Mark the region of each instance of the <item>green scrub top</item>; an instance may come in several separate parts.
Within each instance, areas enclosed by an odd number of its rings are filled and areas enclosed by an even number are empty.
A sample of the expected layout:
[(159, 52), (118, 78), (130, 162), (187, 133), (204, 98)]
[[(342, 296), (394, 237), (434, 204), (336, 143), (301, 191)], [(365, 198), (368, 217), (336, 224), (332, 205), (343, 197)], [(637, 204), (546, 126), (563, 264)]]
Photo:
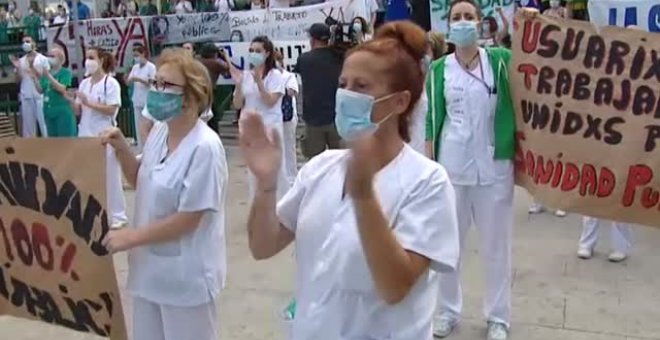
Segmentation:
[[(77, 136), (76, 120), (72, 109), (67, 99), (53, 88), (47, 76), (40, 79), (40, 84), (43, 90), (44, 98), (44, 115), (48, 131), (49, 137), (73, 137)], [(66, 68), (61, 68), (57, 72), (52, 74), (59, 83), (68, 88), (72, 85), (72, 71)]]

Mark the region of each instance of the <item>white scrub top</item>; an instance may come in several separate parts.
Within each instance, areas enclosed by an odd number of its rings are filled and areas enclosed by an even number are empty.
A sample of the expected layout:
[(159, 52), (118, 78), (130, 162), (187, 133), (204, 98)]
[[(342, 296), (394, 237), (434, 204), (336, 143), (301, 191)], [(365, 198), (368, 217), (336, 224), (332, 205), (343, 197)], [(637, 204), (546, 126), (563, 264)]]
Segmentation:
[[(282, 71), (285, 81), (285, 91), (289, 89), (295, 91), (297, 95), (299, 92), (299, 87), (298, 80), (295, 74), (284, 70)], [(296, 96), (292, 96), (293, 117), (297, 122), (297, 105)]]
[[(252, 74), (251, 70), (243, 70), (242, 90), (245, 101), (244, 109), (251, 110), (261, 114), (265, 124), (271, 126), (275, 124), (282, 124), (283, 120), (283, 116), (281, 108), (282, 104), (281, 97), (274, 105), (270, 107), (265, 104), (262, 98), (257, 85)], [(286, 79), (283, 73), (277, 69), (272, 69), (263, 80), (265, 89), (269, 93), (278, 93), (283, 95), (285, 92)]]
[[(82, 137), (97, 137), (104, 131), (109, 128), (116, 126), (116, 118), (121, 102), (121, 91), (120, 86), (116, 79), (110, 75), (106, 75), (94, 85), (90, 77), (83, 79), (78, 88), (79, 91), (86, 95), (89, 102), (107, 105), (116, 105), (118, 106), (113, 115), (108, 115), (84, 105), (81, 106), (81, 116), (78, 135)], [(79, 98), (76, 102), (80, 103)]]
[(412, 112), (409, 121), (409, 128), (410, 140), (409, 145), (416, 151), (422, 154), (426, 153), (425, 149), (426, 125), (426, 117), (428, 110), (428, 100), (426, 91), (422, 91), (421, 95)]
[(36, 53), (33, 60), (32, 65), (29, 65), (27, 54), (19, 59), (19, 65), (21, 73), (20, 88), (19, 94), (21, 98), (29, 99), (36, 98), (41, 98), (42, 94), (37, 91), (34, 80), (29, 74), (30, 69), (33, 64), (34, 68), (40, 71), (44, 69), (49, 70), (50, 68), (49, 62), (47, 58), (43, 55), (39, 53)]
[[(481, 79), (481, 71), (478, 66), (470, 72), (475, 76), (470, 76), (458, 63), (454, 54), (447, 56), (445, 68), (445, 86), (444, 95), (446, 99), (447, 115), (442, 130), (440, 147), (439, 162), (446, 168), (453, 185), (491, 185), (505, 180), (510, 177), (513, 172), (513, 163), (509, 160), (494, 160), (494, 121), (497, 102), (497, 94), (490, 93), (482, 83), (474, 77)], [(489, 87), (494, 87), (494, 78), (491, 65), (486, 50), (479, 48), (484, 80)]]
[[(138, 63), (133, 66), (129, 75), (129, 78), (134, 77), (149, 81), (150, 80), (154, 79), (157, 71), (156, 67), (152, 62), (147, 61), (144, 65)], [(135, 81), (133, 84), (133, 88), (132, 101), (134, 106), (139, 107), (144, 107), (146, 104), (147, 96), (151, 86)]]
[(382, 210), (392, 227), (392, 231), (404, 249), (417, 253), (431, 260), (430, 269), (422, 274), (405, 299), (396, 305), (388, 305), (378, 294), (362, 247), (351, 197), (342, 195), (350, 150), (328, 150), (308, 162), (300, 171), (294, 185), (278, 203), (277, 214), (282, 224), (295, 233), (295, 249), (297, 269), (296, 287), (297, 312), (293, 325), (292, 340), (357, 340), (370, 339), (431, 340), (433, 315), (436, 307), (440, 273), (456, 269), (459, 253), (459, 244), (454, 190), (443, 167), (405, 145), (399, 155), (376, 175), (374, 185)]
[(137, 247), (129, 252), (129, 271), (127, 289), (133, 295), (155, 303), (176, 306), (197, 306), (208, 302), (215, 298), (224, 284), (226, 275), (226, 252), (224, 226), (225, 220), (225, 204), (228, 175), (228, 170), (224, 148), (218, 135), (199, 119), (195, 126), (172, 153), (168, 155), (167, 146), (168, 127), (166, 123), (156, 122), (145, 143), (137, 179), (135, 215), (132, 227), (143, 228), (156, 221), (180, 212), (204, 212), (199, 225), (193, 232), (173, 241)]

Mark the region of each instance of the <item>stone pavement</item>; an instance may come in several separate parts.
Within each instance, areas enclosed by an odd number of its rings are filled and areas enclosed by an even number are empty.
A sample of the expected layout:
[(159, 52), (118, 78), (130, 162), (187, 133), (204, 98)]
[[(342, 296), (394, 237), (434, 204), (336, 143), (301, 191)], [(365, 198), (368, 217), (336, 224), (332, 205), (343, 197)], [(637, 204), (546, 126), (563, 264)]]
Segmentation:
[[(577, 239), (580, 232), (580, 218), (574, 214), (562, 219), (549, 214), (530, 217), (525, 212), (530, 199), (522, 189), (516, 192), (516, 227), (514, 251), (513, 309), (512, 340), (621, 340), (660, 339), (660, 242), (660, 230), (641, 227), (635, 229), (635, 244), (633, 256), (623, 264), (610, 264), (606, 260), (609, 243), (609, 230), (602, 229), (602, 243), (598, 246), (596, 257), (589, 261), (578, 260), (575, 255)], [(290, 297), (293, 285), (293, 261), (290, 249), (270, 260), (257, 262), (250, 257), (246, 241), (245, 220), (247, 214), (246, 187), (244, 171), (236, 147), (227, 147), (230, 164), (230, 187), (228, 197), (227, 239), (229, 268), (228, 283), (219, 300), (222, 340), (284, 340), (284, 328), (279, 316)], [(453, 340), (485, 339), (485, 325), (481, 317), (481, 300), (484, 290), (484, 280), (476, 246), (479, 238), (474, 234), (469, 237), (464, 271), (465, 317)], [(42, 324), (0, 316), (0, 340), (91, 340), (100, 338), (76, 333)], [(115, 256), (120, 286), (124, 286), (127, 268), (125, 254)], [(129, 207), (133, 201), (133, 193), (127, 192)], [(125, 303), (126, 314), (130, 316), (130, 305)]]

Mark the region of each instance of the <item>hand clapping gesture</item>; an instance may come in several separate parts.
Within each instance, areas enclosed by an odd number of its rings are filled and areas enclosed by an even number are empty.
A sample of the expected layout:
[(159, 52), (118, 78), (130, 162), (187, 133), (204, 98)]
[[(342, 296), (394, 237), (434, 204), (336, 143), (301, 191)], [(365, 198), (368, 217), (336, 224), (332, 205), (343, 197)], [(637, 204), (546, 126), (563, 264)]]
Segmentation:
[(274, 129), (268, 130), (264, 124), (261, 116), (257, 113), (248, 111), (243, 113), (239, 125), (239, 143), (242, 154), (248, 168), (254, 175), (257, 180), (257, 185), (260, 190), (272, 190), (276, 189), (277, 177), (281, 162), (281, 153), (282, 153), (280, 136)]

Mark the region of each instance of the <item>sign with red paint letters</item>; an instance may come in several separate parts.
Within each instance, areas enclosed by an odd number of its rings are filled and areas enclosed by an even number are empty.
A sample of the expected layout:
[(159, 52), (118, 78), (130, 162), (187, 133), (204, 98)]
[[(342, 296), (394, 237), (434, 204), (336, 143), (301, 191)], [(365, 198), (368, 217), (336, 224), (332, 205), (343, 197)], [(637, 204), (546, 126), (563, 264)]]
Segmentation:
[(101, 244), (109, 229), (105, 190), (105, 150), (98, 139), (0, 139), (0, 315), (9, 315), (36, 320), (82, 332), (91, 333), (117, 340), (126, 340), (122, 308), (112, 258)]
[(561, 208), (591, 216), (660, 227), (660, 34), (614, 27), (598, 28), (589, 23), (574, 21), (561, 21), (541, 16), (529, 21), (518, 15), (514, 27), (513, 58), (509, 72), (516, 115), (518, 146), (516, 157), (517, 182), (542, 202), (554, 208)]

